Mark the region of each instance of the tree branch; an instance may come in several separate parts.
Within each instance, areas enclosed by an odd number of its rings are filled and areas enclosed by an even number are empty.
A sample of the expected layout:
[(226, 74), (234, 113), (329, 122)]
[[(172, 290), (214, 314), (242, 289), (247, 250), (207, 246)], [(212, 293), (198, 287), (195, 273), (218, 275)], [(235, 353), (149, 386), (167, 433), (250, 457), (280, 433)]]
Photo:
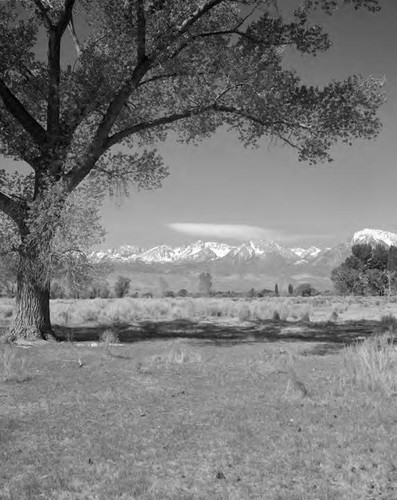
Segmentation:
[(137, 60), (138, 64), (145, 59), (146, 55), (146, 21), (144, 7), (144, 0), (137, 0), (136, 4), (137, 26)]
[[(278, 123), (284, 125), (288, 125), (286, 121), (281, 120), (269, 122), (260, 118), (254, 116), (242, 110), (230, 106), (222, 105), (216, 103), (212, 106), (215, 111), (228, 113), (240, 116), (263, 127), (269, 127), (270, 125), (274, 125)], [(294, 143), (289, 139), (285, 137), (279, 132), (274, 132), (273, 136), (274, 135), (295, 149), (300, 150), (302, 149), (295, 143)], [(311, 128), (301, 124), (294, 124), (297, 126), (307, 129)]]
[[(212, 111), (233, 114), (242, 117), (263, 127), (268, 127), (273, 124), (292, 125), (282, 120), (269, 121), (263, 120), (235, 107), (218, 104), (218, 100), (223, 96), (231, 89), (227, 89), (218, 96), (213, 103), (207, 106), (189, 109), (181, 112), (155, 119), (151, 121), (143, 122), (134, 125), (116, 133), (109, 137), (105, 143), (103, 148), (108, 149), (114, 145), (121, 142), (125, 138), (139, 132), (155, 128), (164, 125), (170, 124), (180, 120)], [(297, 146), (279, 134), (280, 138), (297, 149)], [(297, 123), (296, 126), (306, 129), (311, 128), (303, 124)], [(237, 84), (234, 88), (241, 86), (243, 84)]]
[(201, 5), (189, 18), (182, 22), (177, 31), (181, 34), (185, 33), (191, 26), (195, 23), (204, 15), (225, 0), (208, 0)]
[(22, 203), (19, 203), (8, 196), (4, 193), (0, 192), (0, 210), (11, 218), (19, 227), (22, 221), (22, 217), (24, 210)]
[(43, 127), (38, 123), (19, 100), (6, 85), (4, 81), (0, 78), (0, 96), (7, 110), (30, 135), (34, 141), (41, 149), (45, 149), (47, 141), (47, 134)]
[(73, 8), (74, 8), (75, 0), (64, 0), (64, 11), (56, 27), (59, 36), (62, 37), (72, 18)]
[(150, 68), (152, 61), (146, 57), (141, 63), (137, 65), (131, 75), (124, 84), (109, 106), (97, 130), (97, 132), (93, 142), (93, 147), (102, 148), (107, 140), (109, 134), (122, 109), (126, 103), (132, 92), (137, 87), (144, 76)]
[(68, 191), (70, 192), (81, 183), (94, 167), (101, 155), (112, 146), (120, 142), (126, 137), (138, 132), (174, 122), (191, 116), (195, 116), (211, 110), (213, 106), (211, 105), (204, 108), (189, 109), (183, 112), (173, 114), (169, 116), (156, 119), (149, 122), (143, 122), (127, 128), (120, 132), (114, 134), (103, 142), (103, 146), (101, 148), (91, 149), (91, 154), (82, 164), (78, 165), (69, 172), (65, 177), (68, 187)]
[(176, 122), (182, 119), (200, 115), (206, 112), (213, 110), (213, 104), (208, 106), (194, 109), (189, 109), (179, 113), (176, 113), (172, 115), (159, 118), (146, 122), (142, 122), (127, 128), (110, 136), (107, 140), (104, 147), (108, 149), (112, 146), (121, 142), (125, 138), (136, 133), (146, 130)]
[(48, 57), (49, 83), (47, 114), (47, 130), (49, 135), (52, 140), (56, 138), (59, 130), (60, 106), (60, 76), (61, 72), (60, 61), (60, 55), (61, 41), (64, 33), (71, 20), (75, 0), (64, 0), (64, 10), (57, 24), (53, 25), (49, 28)]
[(74, 44), (78, 59), (81, 56), (82, 52), (81, 46), (78, 38), (76, 32), (73, 19), (73, 15), (72, 14), (68, 26)]

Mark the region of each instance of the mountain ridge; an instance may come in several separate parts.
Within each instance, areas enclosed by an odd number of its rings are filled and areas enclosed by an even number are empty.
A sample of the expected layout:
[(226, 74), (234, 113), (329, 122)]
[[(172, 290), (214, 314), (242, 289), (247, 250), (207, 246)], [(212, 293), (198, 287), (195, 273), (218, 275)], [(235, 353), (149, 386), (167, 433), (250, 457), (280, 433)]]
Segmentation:
[(237, 280), (247, 280), (248, 275), (258, 280), (261, 275), (271, 278), (275, 283), (277, 280), (298, 283), (304, 281), (317, 283), (324, 289), (331, 285), (330, 277), (332, 269), (338, 266), (350, 255), (352, 245), (359, 243), (380, 244), (389, 247), (393, 244), (397, 247), (397, 234), (375, 229), (364, 229), (355, 233), (351, 239), (334, 246), (321, 248), (313, 245), (307, 248), (297, 247), (285, 247), (274, 241), (248, 241), (235, 246), (226, 243), (200, 240), (188, 245), (174, 247), (166, 244), (148, 248), (131, 245), (126, 245), (116, 248), (94, 252), (90, 255), (91, 261), (111, 263), (117, 272), (146, 273), (170, 275), (176, 273), (182, 276), (194, 276), (204, 271), (225, 279), (232, 276)]
[[(221, 242), (215, 242), (199, 240), (191, 244), (175, 247), (164, 244), (148, 248), (135, 245), (123, 245), (117, 248), (112, 248), (105, 250), (99, 250), (90, 254), (91, 259), (97, 262), (104, 260), (127, 262), (134, 262), (138, 260), (144, 263), (167, 263), (192, 260), (218, 260), (226, 257), (242, 261), (254, 258), (265, 258), (270, 254), (279, 255), (291, 261), (312, 261), (338, 247), (342, 244), (331, 247), (320, 248), (313, 245), (307, 248), (299, 247), (285, 247), (272, 240), (250, 240), (238, 245), (231, 245)], [(388, 246), (397, 246), (397, 234), (387, 231), (375, 229), (364, 229), (354, 233), (349, 246), (366, 243), (371, 245), (382, 244)]]

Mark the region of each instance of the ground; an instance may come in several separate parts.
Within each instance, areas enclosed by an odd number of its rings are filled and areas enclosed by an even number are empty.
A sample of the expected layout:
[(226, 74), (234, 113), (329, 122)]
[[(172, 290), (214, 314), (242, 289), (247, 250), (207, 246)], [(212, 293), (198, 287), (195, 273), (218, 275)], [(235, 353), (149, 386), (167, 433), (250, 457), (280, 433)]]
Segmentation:
[[(397, 356), (389, 333), (396, 328), (390, 315), (397, 306), (393, 301), (377, 299), (336, 299), (280, 300), (272, 302), (235, 304), (206, 301), (199, 303), (133, 303), (129, 300), (100, 302), (53, 302), (54, 327), (68, 342), (0, 347), (0, 499), (245, 499), (294, 500), (397, 499)], [(5, 327), (13, 304), (5, 301), (0, 307)], [(287, 318), (268, 317), (283, 308), (288, 308)], [(381, 334), (386, 342), (375, 344), (373, 334)], [(105, 330), (109, 334), (106, 342), (97, 342)], [(120, 336), (121, 344), (112, 344), (112, 336)], [(345, 347), (356, 339), (359, 343)], [(149, 307), (152, 320), (146, 316)]]

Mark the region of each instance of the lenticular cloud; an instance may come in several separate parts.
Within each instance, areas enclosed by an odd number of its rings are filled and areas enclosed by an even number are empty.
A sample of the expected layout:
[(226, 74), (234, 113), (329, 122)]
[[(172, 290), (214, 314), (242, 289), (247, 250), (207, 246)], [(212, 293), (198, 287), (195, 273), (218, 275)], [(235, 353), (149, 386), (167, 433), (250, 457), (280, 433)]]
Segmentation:
[(235, 239), (245, 241), (259, 239), (278, 239), (279, 235), (274, 231), (255, 226), (246, 225), (226, 224), (187, 223), (172, 223), (167, 225), (173, 230), (197, 237), (210, 237), (224, 239)]

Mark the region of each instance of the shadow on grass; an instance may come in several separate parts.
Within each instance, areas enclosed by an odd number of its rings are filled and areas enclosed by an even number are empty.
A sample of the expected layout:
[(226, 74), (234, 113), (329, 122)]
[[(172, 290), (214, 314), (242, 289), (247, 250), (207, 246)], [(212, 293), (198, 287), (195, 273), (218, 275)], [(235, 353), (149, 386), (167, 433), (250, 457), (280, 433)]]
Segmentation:
[[(197, 322), (186, 320), (176, 320), (172, 321), (146, 321), (135, 324), (120, 324), (112, 325), (111, 329), (116, 333), (122, 343), (178, 338), (192, 339), (202, 341), (206, 343), (211, 342), (215, 345), (223, 346), (234, 345), (238, 343), (290, 341), (300, 341), (321, 343), (321, 346), (315, 348), (317, 354), (324, 354), (350, 343), (360, 340), (379, 331), (380, 326), (378, 321), (361, 320), (339, 323), (323, 322), (325, 323), (293, 322), (269, 320), (240, 325), (232, 325), (207, 322)], [(100, 334), (110, 326), (97, 326), (74, 327), (58, 326), (54, 328), (61, 340), (73, 339), (75, 341), (98, 341)]]

